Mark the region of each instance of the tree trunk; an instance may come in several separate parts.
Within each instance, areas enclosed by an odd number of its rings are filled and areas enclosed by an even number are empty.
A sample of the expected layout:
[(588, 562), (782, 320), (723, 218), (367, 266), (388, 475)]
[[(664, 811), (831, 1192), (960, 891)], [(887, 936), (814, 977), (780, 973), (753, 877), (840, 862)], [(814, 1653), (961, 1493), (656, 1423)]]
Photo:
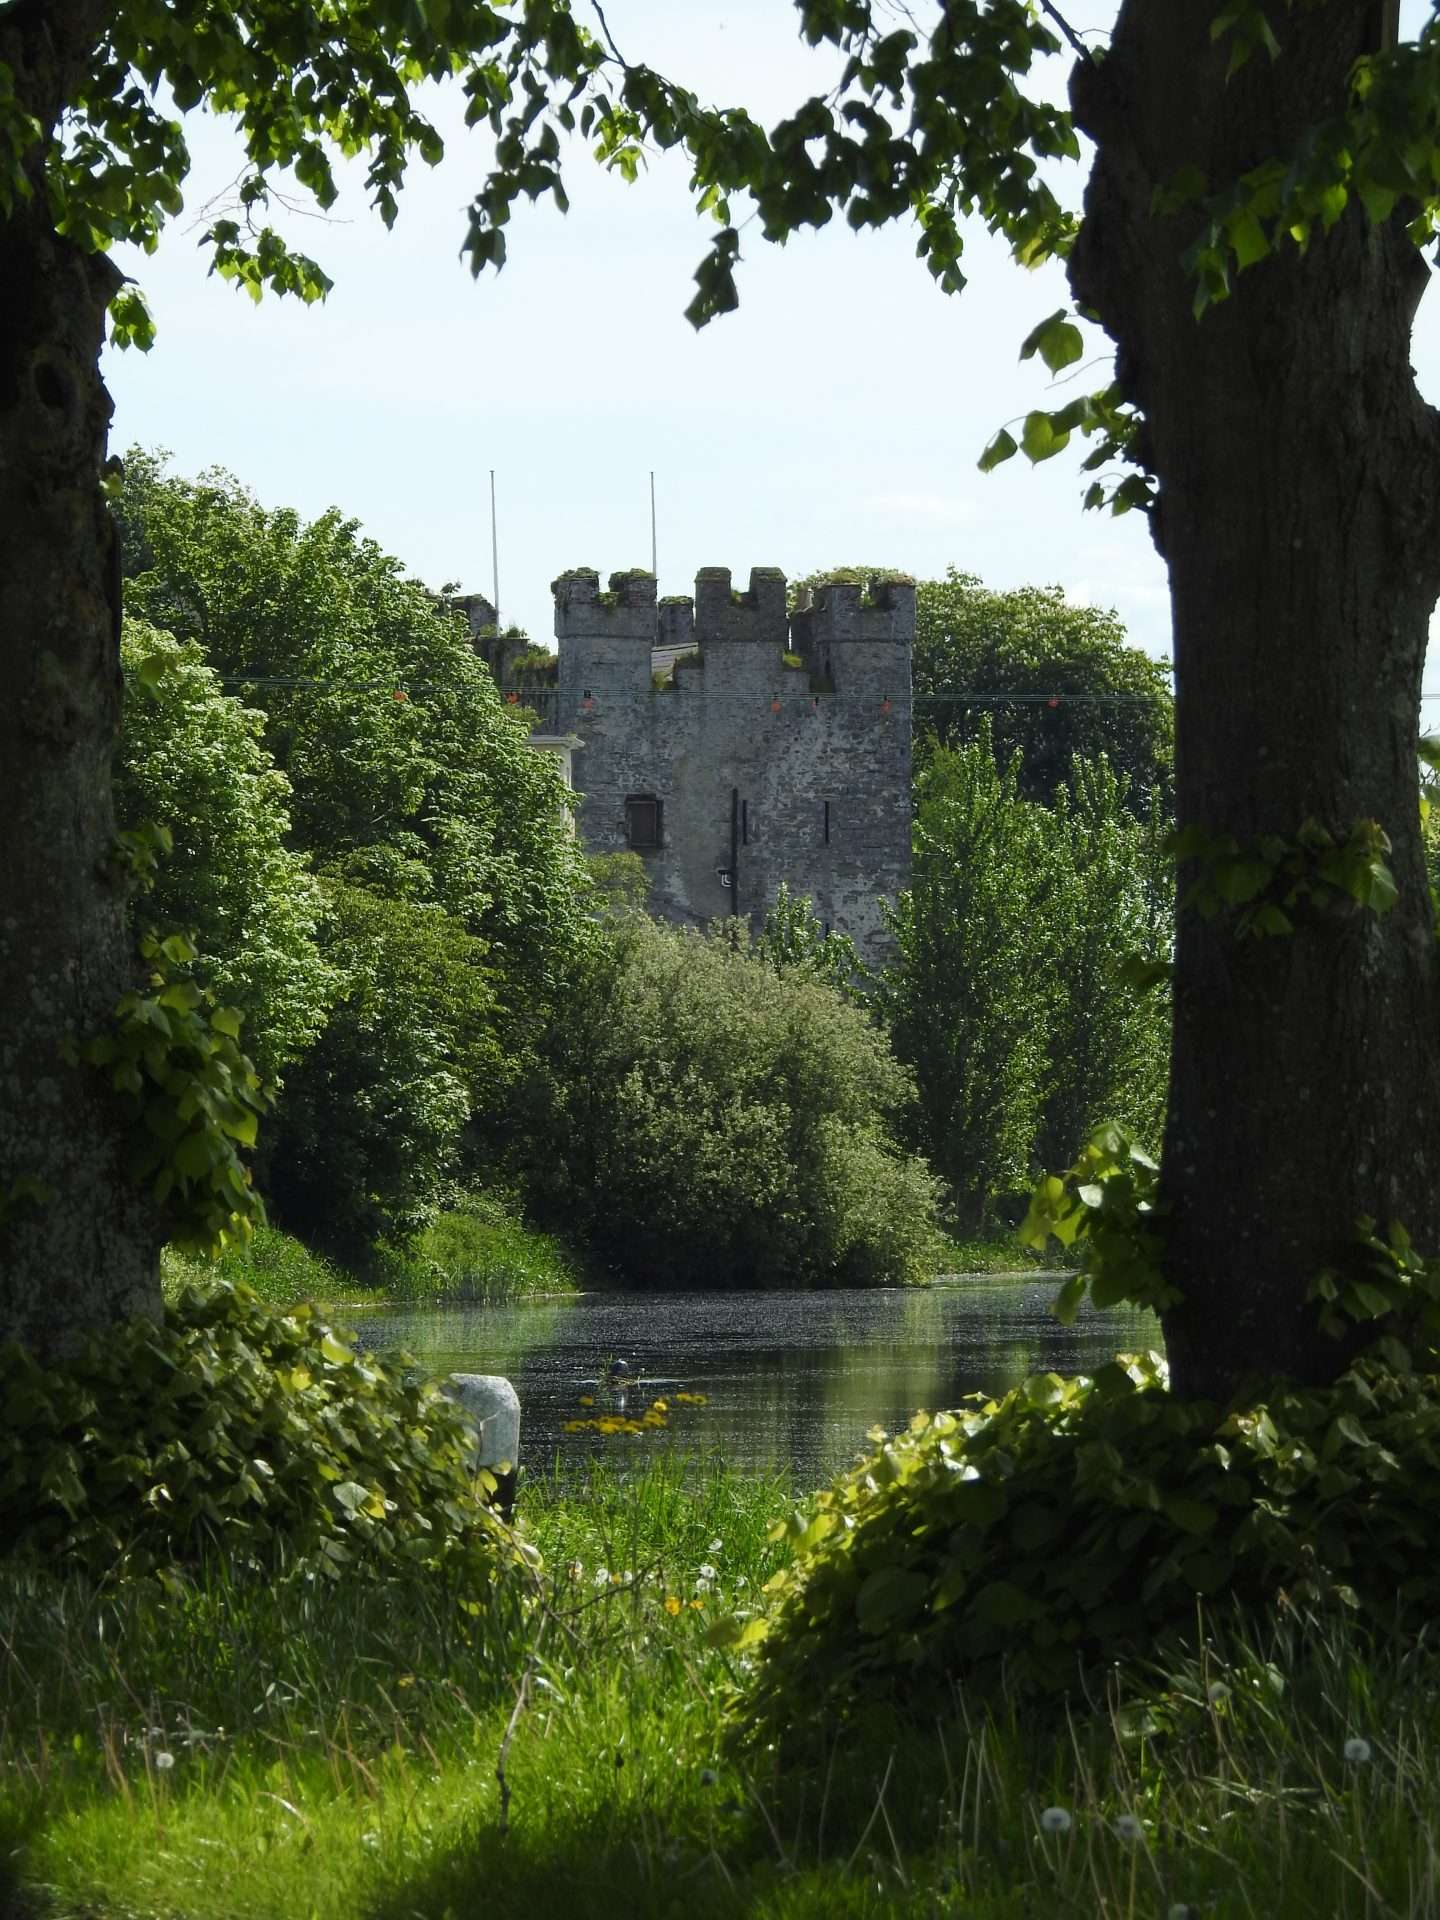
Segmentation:
[(1167, 1275), (1184, 1296), (1164, 1324), (1177, 1391), (1225, 1396), (1252, 1370), (1326, 1381), (1349, 1350), (1320, 1334), (1306, 1291), (1320, 1269), (1354, 1266), (1358, 1219), (1404, 1223), (1421, 1249), (1440, 1252), (1440, 1062), (1434, 933), (1418, 824), (1417, 713), (1430, 613), (1440, 586), (1436, 417), (1417, 395), (1408, 362), (1411, 321), (1428, 273), (1397, 221), (1377, 231), (1354, 208), (1302, 255), (1292, 247), (1236, 276), (1231, 297), (1196, 320), (1179, 256), (1194, 234), (1195, 216), (1152, 217), (1152, 190), (1196, 164), (1217, 190), (1266, 157), (1291, 151), (1305, 127), (1343, 104), (1349, 65), (1374, 39), (1375, 7), (1347, 2), (1270, 14), (1285, 46), (1273, 64), (1261, 51), (1226, 84), (1230, 41), (1209, 39), (1215, 0), (1125, 0), (1109, 57), (1074, 80), (1076, 113), (1099, 147), (1071, 284), (1117, 340), (1117, 378), (1145, 416), (1143, 456), (1159, 485), (1152, 525), (1171, 577), (1177, 686), (1177, 820), (1216, 833), (1293, 835), (1311, 817), (1342, 838), (1359, 819), (1376, 818), (1390, 836), (1400, 901), (1390, 913), (1302, 911), (1292, 936), (1237, 940), (1232, 916), (1182, 915), (1177, 929), (1174, 1044), (1163, 1176)]
[[(122, 885), (114, 864), (111, 765), (120, 719), (119, 576), (115, 535), (101, 486), (110, 402), (98, 372), (107, 303), (120, 277), (104, 257), (84, 254), (54, 233), (38, 166), (43, 143), (35, 151), (34, 192), (0, 226), (0, 609), (0, 750), (7, 814), (0, 852), (0, 1332), (48, 1353), (123, 1316), (158, 1309), (158, 1218), (126, 1171), (128, 1118), (96, 1069), (65, 1063), (64, 1044), (102, 1030), (137, 971)], [(23, 6), (0, 22), (0, 62), (12, 69), (21, 103), (51, 129), (104, 8)], [(29, 1181), (44, 1188), (38, 1200), (23, 1191)]]

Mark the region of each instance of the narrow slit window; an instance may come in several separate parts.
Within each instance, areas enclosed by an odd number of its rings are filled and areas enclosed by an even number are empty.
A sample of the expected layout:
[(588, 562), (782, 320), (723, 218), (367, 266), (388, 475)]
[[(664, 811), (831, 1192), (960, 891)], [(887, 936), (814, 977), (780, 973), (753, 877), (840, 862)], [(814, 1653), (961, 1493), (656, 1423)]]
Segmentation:
[(627, 797), (625, 804), (626, 838), (628, 847), (633, 850), (654, 850), (662, 845), (662, 804), (656, 797), (647, 795), (633, 795)]
[(826, 845), (830, 844), (831, 834), (831, 804), (828, 800), (823, 803), (823, 841)]
[(743, 845), (748, 845), (749, 835), (748, 801), (741, 801), (741, 840)]

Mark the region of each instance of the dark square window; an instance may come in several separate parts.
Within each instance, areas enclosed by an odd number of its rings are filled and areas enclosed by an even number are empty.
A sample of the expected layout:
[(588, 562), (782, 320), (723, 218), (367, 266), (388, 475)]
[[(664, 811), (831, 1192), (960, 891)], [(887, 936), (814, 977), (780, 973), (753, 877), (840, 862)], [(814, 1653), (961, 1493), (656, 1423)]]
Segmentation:
[(662, 810), (660, 801), (652, 796), (628, 796), (625, 803), (627, 845), (634, 850), (652, 850), (661, 847)]

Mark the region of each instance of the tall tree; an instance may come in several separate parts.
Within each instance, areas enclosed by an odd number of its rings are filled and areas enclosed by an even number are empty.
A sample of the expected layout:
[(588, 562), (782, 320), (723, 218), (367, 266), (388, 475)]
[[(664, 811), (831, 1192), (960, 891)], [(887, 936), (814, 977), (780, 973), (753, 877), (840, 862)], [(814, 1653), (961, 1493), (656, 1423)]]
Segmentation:
[[(1051, 0), (944, 0), (927, 35), (875, 0), (797, 0), (801, 33), (843, 52), (843, 77), (767, 132), (740, 110), (710, 110), (651, 70), (582, 31), (563, 0), (497, 12), (475, 0), (317, 10), (305, 0), (0, 0), (0, 284), (13, 291), (0, 321), (0, 657), (12, 694), (0, 723), (0, 757), (19, 800), (0, 857), (0, 995), (21, 1012), (5, 1042), (0, 1194), (27, 1176), (61, 1197), (7, 1207), (0, 1321), (35, 1336), (68, 1314), (95, 1320), (152, 1295), (154, 1231), (121, 1174), (115, 1115), (102, 1088), (55, 1061), (65, 1029), (99, 1023), (129, 970), (118, 896), (105, 875), (111, 828), (107, 770), (118, 701), (114, 544), (101, 493), (106, 401), (96, 367), (106, 304), (118, 289), (98, 250), (120, 235), (144, 240), (178, 204), (185, 145), (150, 91), (164, 80), (182, 112), (205, 100), (237, 117), (250, 166), (241, 195), (258, 232), (218, 220), (208, 234), (222, 275), (318, 297), (324, 276), (261, 224), (269, 172), (287, 167), (328, 202), (331, 146), (368, 153), (371, 193), (388, 220), (410, 151), (439, 152), (410, 88), (455, 74), (497, 136), (492, 168), (472, 202), (466, 246), (476, 267), (503, 262), (507, 215), (518, 194), (563, 196), (560, 138), (577, 124), (605, 158), (633, 173), (644, 141), (687, 150), (701, 207), (719, 220), (689, 312), (698, 324), (733, 305), (740, 236), (730, 197), (746, 191), (767, 239), (843, 214), (856, 227), (914, 215), (922, 254), (945, 289), (962, 285), (960, 218), (976, 212), (1026, 263), (1068, 255), (1076, 299), (1117, 344), (1113, 384), (1026, 422), (1021, 444), (1040, 459), (1078, 430), (1095, 441), (1092, 499), (1145, 510), (1172, 573), (1177, 671), (1177, 813), (1193, 858), (1177, 933), (1174, 1071), (1164, 1176), (1166, 1273), (1181, 1297), (1165, 1326), (1179, 1386), (1221, 1391), (1252, 1366), (1326, 1378), (1345, 1358), (1317, 1329), (1305, 1295), (1316, 1270), (1348, 1259), (1358, 1215), (1404, 1221), (1422, 1246), (1440, 1244), (1440, 1061), (1434, 933), (1420, 844), (1414, 734), (1429, 613), (1440, 585), (1436, 417), (1415, 392), (1407, 345), (1440, 203), (1440, 22), (1397, 45), (1392, 0), (1320, 0), (1268, 16), (1254, 0), (1124, 0), (1103, 58), (1072, 33)], [(1049, 162), (1079, 156), (1078, 128), (1096, 147), (1083, 223), (1056, 198)], [(1059, 367), (1084, 354), (1079, 328), (1064, 313), (1044, 320), (1026, 346)], [(1070, 43), (1074, 118), (1031, 83), (1033, 64)], [(1398, 895), (1390, 912), (1378, 870), (1385, 833)], [(121, 294), (121, 331), (143, 331), (143, 314)], [(1117, 456), (1138, 469), (1112, 486), (1102, 467)]]

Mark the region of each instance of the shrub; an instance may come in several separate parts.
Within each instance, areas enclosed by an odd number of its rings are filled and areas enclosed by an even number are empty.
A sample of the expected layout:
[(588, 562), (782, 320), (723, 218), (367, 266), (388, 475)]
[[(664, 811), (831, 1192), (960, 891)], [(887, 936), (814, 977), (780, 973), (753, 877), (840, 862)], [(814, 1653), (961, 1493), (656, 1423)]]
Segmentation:
[(803, 968), (778, 975), (746, 948), (744, 928), (731, 921), (710, 937), (666, 928), (634, 915), (607, 925), (607, 942), (576, 1001), (539, 1042), (540, 1070), (528, 1078), (513, 1121), (512, 1166), (540, 1223), (580, 1241), (641, 1285), (836, 1285), (928, 1279), (938, 1268), (931, 1221), (937, 1190), (925, 1167), (893, 1145), (890, 1127), (910, 1096), (910, 1081), (864, 1013)]
[(1061, 1692), (1103, 1664), (1185, 1641), (1209, 1595), (1252, 1610), (1345, 1608), (1372, 1628), (1420, 1629), (1440, 1607), (1440, 1380), (1363, 1360), (1325, 1390), (1278, 1383), (1229, 1407), (1172, 1399), (1156, 1357), (1123, 1356), (1088, 1379), (1037, 1375), (999, 1401), (913, 1419), (908, 1431), (890, 1439), (784, 1523), (793, 1557), (769, 1584), (770, 1612), (724, 1630), (729, 1643), (760, 1649), (745, 1703), (746, 1724), (761, 1734), (823, 1720), (883, 1699), (930, 1712), (938, 1681), (1020, 1693)]
[(484, 1505), (469, 1466), (469, 1430), (459, 1411), (439, 1390), (357, 1351), (309, 1306), (274, 1315), (246, 1288), (220, 1283), (208, 1292), (188, 1290), (158, 1324), (141, 1319), (92, 1342), (73, 1360), (47, 1367), (15, 1344), (0, 1353), (0, 1550), (99, 1575), (193, 1566), (220, 1552), (233, 1567), (271, 1571), (288, 1566), (332, 1578), (417, 1569), (452, 1572), (471, 1593), (489, 1588), (528, 1554)]

